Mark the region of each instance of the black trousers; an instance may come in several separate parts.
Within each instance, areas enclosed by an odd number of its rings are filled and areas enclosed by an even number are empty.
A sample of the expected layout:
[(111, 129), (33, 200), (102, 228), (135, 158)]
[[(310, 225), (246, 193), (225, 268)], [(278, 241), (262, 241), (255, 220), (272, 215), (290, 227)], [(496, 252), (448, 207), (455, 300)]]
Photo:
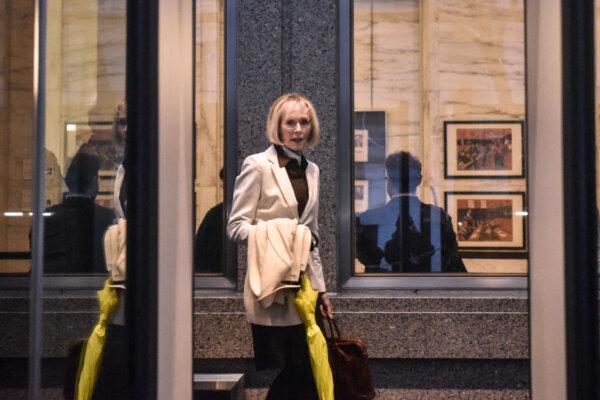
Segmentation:
[(105, 346), (103, 350), (98, 377), (96, 383), (92, 400), (112, 400), (127, 399), (127, 372), (128, 360), (127, 339), (127, 326), (109, 324), (107, 327)]
[(315, 384), (311, 369), (304, 325), (277, 327), (251, 324), (256, 370), (279, 369), (279, 373), (271, 384), (266, 400), (318, 400)]
[(266, 400), (318, 400), (314, 379), (309, 365), (300, 369), (289, 366), (284, 367), (275, 378), (270, 387), (267, 395)]

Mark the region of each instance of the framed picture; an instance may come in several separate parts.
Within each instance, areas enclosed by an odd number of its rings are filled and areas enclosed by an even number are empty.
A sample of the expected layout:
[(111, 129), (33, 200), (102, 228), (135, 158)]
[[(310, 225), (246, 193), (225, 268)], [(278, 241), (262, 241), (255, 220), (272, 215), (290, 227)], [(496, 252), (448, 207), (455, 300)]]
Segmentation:
[(354, 132), (354, 162), (368, 162), (369, 146), (369, 131), (366, 129), (356, 129)]
[(360, 213), (366, 211), (369, 207), (369, 180), (355, 180), (354, 191), (355, 213)]
[(524, 121), (445, 121), (444, 126), (444, 140), (445, 158), (444, 169), (446, 178), (523, 178), (525, 173), (524, 166), (524, 146)]
[(385, 204), (387, 192), (386, 189), (385, 171), (386, 143), (386, 113), (383, 111), (356, 111), (354, 114), (354, 138), (353, 142), (354, 158), (354, 177), (356, 184), (367, 189), (366, 197), (355, 202), (355, 212), (361, 212), (370, 207), (375, 207)]
[(526, 228), (527, 210), (524, 192), (445, 192), (445, 207), (448, 213), (452, 218), (453, 228), (456, 234), (460, 251), (516, 252), (514, 255), (526, 256)]

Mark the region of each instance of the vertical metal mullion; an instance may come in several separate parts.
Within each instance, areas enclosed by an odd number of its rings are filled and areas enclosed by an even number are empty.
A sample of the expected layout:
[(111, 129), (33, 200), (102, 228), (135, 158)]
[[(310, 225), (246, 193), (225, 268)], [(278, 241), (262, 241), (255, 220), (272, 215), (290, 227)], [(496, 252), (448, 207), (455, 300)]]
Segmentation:
[(567, 1), (562, 0), (563, 121), (564, 177), (565, 278), (567, 365), (567, 399), (595, 399), (600, 397), (598, 378), (600, 371), (598, 360), (598, 297), (597, 266), (597, 234), (595, 138), (594, 65), (594, 0)]
[(561, 78), (561, 24), (560, 0), (526, 0), (526, 9), (527, 113), (528, 157), (529, 223), (530, 265), (529, 278), (531, 394), (533, 400), (555, 399), (560, 400), (566, 399), (565, 325), (564, 224), (563, 165), (559, 162), (563, 159), (562, 132), (563, 116), (561, 110), (562, 97)]
[(128, 283), (126, 309), (126, 323), (128, 327), (128, 398), (150, 400), (157, 398), (158, 341), (158, 167), (159, 160), (158, 149), (158, 60), (159, 36), (158, 32), (159, 0), (127, 0), (127, 22), (126, 89), (128, 116), (128, 130), (125, 167), (127, 178), (127, 216), (128, 220), (127, 247)]
[[(237, 173), (237, 162), (238, 158), (237, 153), (237, 121), (238, 113), (237, 90), (238, 60), (237, 35), (238, 0), (225, 0), (225, 43), (226, 47), (225, 62), (225, 139), (225, 167), (224, 171), (225, 203), (224, 227), (227, 223), (227, 218), (230, 213), (235, 180)], [(229, 240), (225, 240), (226, 258), (226, 276), (235, 282), (237, 271), (237, 246)]]
[(352, 259), (352, 250), (353, 246), (352, 235), (353, 220), (352, 189), (354, 170), (352, 163), (353, 152), (351, 152), (351, 146), (353, 134), (353, 93), (352, 68), (353, 64), (352, 51), (352, 0), (340, 0), (338, 4), (338, 128), (337, 142), (338, 162), (338, 206), (337, 214), (338, 232), (337, 243), (347, 245), (338, 245), (338, 286), (340, 287), (350, 278), (353, 264)]
[(29, 363), (28, 396), (32, 400), (41, 398), (41, 373), (43, 306), (43, 243), (44, 239), (43, 230), (43, 216), (45, 192), (44, 170), (45, 162), (45, 84), (46, 70), (45, 66), (46, 58), (46, 25), (47, 9), (46, 0), (38, 0), (35, 5), (34, 42), (34, 80), (33, 84), (34, 112), (33, 116), (35, 129), (34, 151), (35, 159), (34, 163), (33, 200), (32, 245), (30, 284), (29, 335)]

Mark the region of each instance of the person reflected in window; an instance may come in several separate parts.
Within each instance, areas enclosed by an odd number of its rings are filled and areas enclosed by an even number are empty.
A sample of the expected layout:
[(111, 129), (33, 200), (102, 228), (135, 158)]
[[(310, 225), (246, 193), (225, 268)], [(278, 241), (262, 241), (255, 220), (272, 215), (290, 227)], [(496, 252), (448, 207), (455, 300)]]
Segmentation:
[[(126, 282), (122, 281), (116, 282), (113, 276), (113, 282), (118, 298), (118, 303), (114, 312), (110, 315), (105, 334), (106, 340), (99, 367), (93, 396), (92, 400), (108, 400), (126, 398), (129, 371), (128, 370), (128, 326), (126, 322), (125, 313), (127, 298), (127, 291), (124, 286)], [(126, 155), (118, 168), (115, 183), (113, 200), (115, 205), (115, 211), (113, 216), (116, 216), (119, 232), (124, 225), (122, 220), (127, 219), (127, 177), (126, 173), (127, 161)], [(113, 134), (115, 142), (125, 148), (127, 135), (127, 106), (124, 98), (118, 104), (115, 111), (113, 122)], [(118, 239), (111, 247), (123, 249)], [(103, 268), (105, 273), (108, 265)], [(120, 234), (115, 237), (122, 237)], [(119, 259), (120, 255), (114, 258)]]
[(100, 206), (94, 202), (98, 191), (98, 179), (99, 161), (96, 156), (84, 153), (78, 153), (73, 159), (67, 171), (65, 179), (68, 190), (60, 204), (47, 208), (44, 213), (44, 261), (46, 273), (102, 273), (106, 271), (102, 240), (105, 231), (112, 222), (114, 214), (112, 209)]
[[(115, 184), (113, 197), (115, 212), (117, 218), (126, 218), (126, 208), (127, 204), (126, 189), (126, 174), (125, 174), (127, 162), (125, 156), (122, 162), (118, 167), (115, 180)], [(113, 126), (113, 136), (116, 144), (124, 148), (125, 146), (128, 131), (127, 114), (127, 105), (124, 97), (118, 104), (114, 113)]]
[[(223, 234), (223, 202), (220, 202), (208, 211), (202, 221), (196, 233), (194, 243), (194, 268), (195, 272), (210, 273), (218, 273), (224, 271)], [(223, 168), (220, 169), (219, 176), (221, 184), (221, 190), (223, 187)]]
[(458, 251), (458, 246), (455, 233), (452, 227), (451, 217), (441, 208), (421, 202), (415, 193), (422, 179), (420, 162), (408, 152), (401, 151), (390, 154), (385, 161), (387, 188), (390, 199), (384, 206), (370, 209), (358, 215), (356, 219), (356, 241), (357, 257), (365, 266), (365, 272), (409, 272), (414, 273), (437, 272), (467, 272)]

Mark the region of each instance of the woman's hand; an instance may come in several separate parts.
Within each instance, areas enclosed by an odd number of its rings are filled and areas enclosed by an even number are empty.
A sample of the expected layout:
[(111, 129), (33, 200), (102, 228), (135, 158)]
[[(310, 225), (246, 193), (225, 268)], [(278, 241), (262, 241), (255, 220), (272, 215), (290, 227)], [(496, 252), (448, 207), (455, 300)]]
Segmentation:
[(324, 292), (320, 293), (319, 292), (320, 302), (321, 300), (320, 310), (323, 316), (328, 318), (331, 319), (333, 318), (333, 309), (331, 301), (330, 301), (328, 293)]

